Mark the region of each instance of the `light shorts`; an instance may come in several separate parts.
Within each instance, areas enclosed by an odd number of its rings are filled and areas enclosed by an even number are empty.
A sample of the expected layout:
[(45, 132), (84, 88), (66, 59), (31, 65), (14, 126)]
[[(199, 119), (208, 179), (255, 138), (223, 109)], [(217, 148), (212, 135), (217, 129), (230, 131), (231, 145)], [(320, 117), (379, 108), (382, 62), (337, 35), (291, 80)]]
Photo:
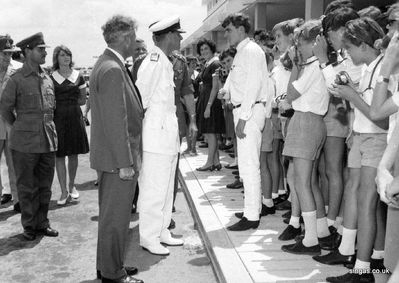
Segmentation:
[(348, 155), (348, 167), (360, 169), (362, 166), (366, 166), (370, 167), (377, 168), (385, 150), (387, 145), (387, 134), (364, 134), (354, 133), (352, 145)]
[(271, 118), (266, 118), (265, 120), (265, 124), (264, 128), (262, 132), (262, 136), (261, 147), (260, 151), (263, 152), (271, 152), (273, 148), (272, 146), (273, 140), (273, 131), (272, 122)]
[(313, 161), (318, 158), (326, 138), (326, 128), (322, 116), (309, 112), (305, 112), (295, 111), (295, 112), (289, 123), (283, 151), (283, 155), (292, 157), (301, 158)]
[(349, 126), (347, 125), (343, 125), (341, 122), (334, 118), (329, 116), (324, 117), (324, 119), (326, 126), (327, 136), (330, 137), (334, 137), (345, 138), (348, 136), (349, 132)]

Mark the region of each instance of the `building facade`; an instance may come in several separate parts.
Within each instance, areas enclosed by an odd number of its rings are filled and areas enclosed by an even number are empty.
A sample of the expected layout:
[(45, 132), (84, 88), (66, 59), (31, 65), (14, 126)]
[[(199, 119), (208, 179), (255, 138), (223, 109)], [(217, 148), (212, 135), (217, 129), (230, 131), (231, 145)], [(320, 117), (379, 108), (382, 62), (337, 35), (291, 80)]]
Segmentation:
[[(221, 26), (221, 23), (226, 16), (232, 13), (240, 12), (248, 15), (250, 19), (252, 27), (252, 31), (259, 29), (264, 29), (271, 30), (276, 23), (289, 19), (301, 17), (306, 20), (314, 18), (319, 18), (328, 4), (334, 0), (203, 0), (202, 4), (207, 6), (207, 15), (202, 24), (198, 29), (182, 42), (181, 49), (182, 53), (186, 55), (196, 55), (196, 44), (200, 38), (204, 37), (212, 40), (216, 43), (219, 52), (227, 47), (227, 42), (224, 37), (224, 30)], [(357, 10), (372, 5), (379, 7), (384, 7), (395, 2), (395, 0), (352, 0)]]

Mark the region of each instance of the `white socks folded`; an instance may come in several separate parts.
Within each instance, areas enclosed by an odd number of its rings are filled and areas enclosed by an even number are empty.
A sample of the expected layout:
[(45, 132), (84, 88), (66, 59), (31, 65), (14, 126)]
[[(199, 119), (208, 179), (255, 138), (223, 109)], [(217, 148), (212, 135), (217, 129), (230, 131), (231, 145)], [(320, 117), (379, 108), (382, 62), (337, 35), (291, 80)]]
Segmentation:
[(357, 229), (348, 229), (344, 227), (343, 226), (342, 239), (341, 243), (339, 247), (339, 252), (343, 255), (354, 255), (355, 253), (355, 244), (357, 232)]
[(307, 247), (314, 246), (318, 244), (317, 232), (317, 228), (316, 211), (312, 211), (308, 212), (302, 212), (302, 216), (304, 220), (305, 228), (305, 236), (302, 242), (305, 247)]

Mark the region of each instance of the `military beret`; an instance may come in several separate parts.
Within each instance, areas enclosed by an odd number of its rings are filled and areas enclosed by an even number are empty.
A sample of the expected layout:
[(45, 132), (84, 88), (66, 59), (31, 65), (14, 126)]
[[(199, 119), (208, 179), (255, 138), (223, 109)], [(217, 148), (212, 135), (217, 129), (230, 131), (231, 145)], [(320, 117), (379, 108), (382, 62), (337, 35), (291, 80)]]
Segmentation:
[(170, 32), (176, 31), (180, 33), (184, 33), (186, 32), (182, 30), (180, 26), (180, 18), (177, 16), (172, 16), (167, 18), (166, 18), (159, 21), (155, 22), (149, 26), (149, 30), (155, 35), (159, 35)]
[(13, 45), (13, 41), (9, 35), (0, 35), (0, 51), (3, 52), (16, 52), (21, 50)]
[(23, 49), (27, 48), (32, 49), (36, 47), (50, 47), (46, 45), (43, 38), (43, 34), (44, 33), (40, 32), (22, 40), (16, 44), (17, 46), (23, 50)]

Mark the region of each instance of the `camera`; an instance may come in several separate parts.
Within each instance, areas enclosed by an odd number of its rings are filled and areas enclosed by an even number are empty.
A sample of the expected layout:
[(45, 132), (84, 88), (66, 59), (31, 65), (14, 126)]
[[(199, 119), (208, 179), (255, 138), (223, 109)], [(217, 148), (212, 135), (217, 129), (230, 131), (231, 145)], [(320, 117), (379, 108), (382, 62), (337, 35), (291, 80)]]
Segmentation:
[(350, 77), (348, 73), (344, 71), (339, 72), (336, 76), (335, 83), (338, 85), (347, 85), (350, 81)]
[[(345, 99), (332, 97), (332, 103), (335, 104), (335, 107), (338, 113), (343, 115), (344, 114), (346, 113), (348, 108), (349, 108), (347, 104), (348, 103)], [(336, 76), (335, 83), (338, 85), (345, 85), (349, 84), (350, 81), (350, 77), (348, 73), (344, 71), (340, 71)]]

